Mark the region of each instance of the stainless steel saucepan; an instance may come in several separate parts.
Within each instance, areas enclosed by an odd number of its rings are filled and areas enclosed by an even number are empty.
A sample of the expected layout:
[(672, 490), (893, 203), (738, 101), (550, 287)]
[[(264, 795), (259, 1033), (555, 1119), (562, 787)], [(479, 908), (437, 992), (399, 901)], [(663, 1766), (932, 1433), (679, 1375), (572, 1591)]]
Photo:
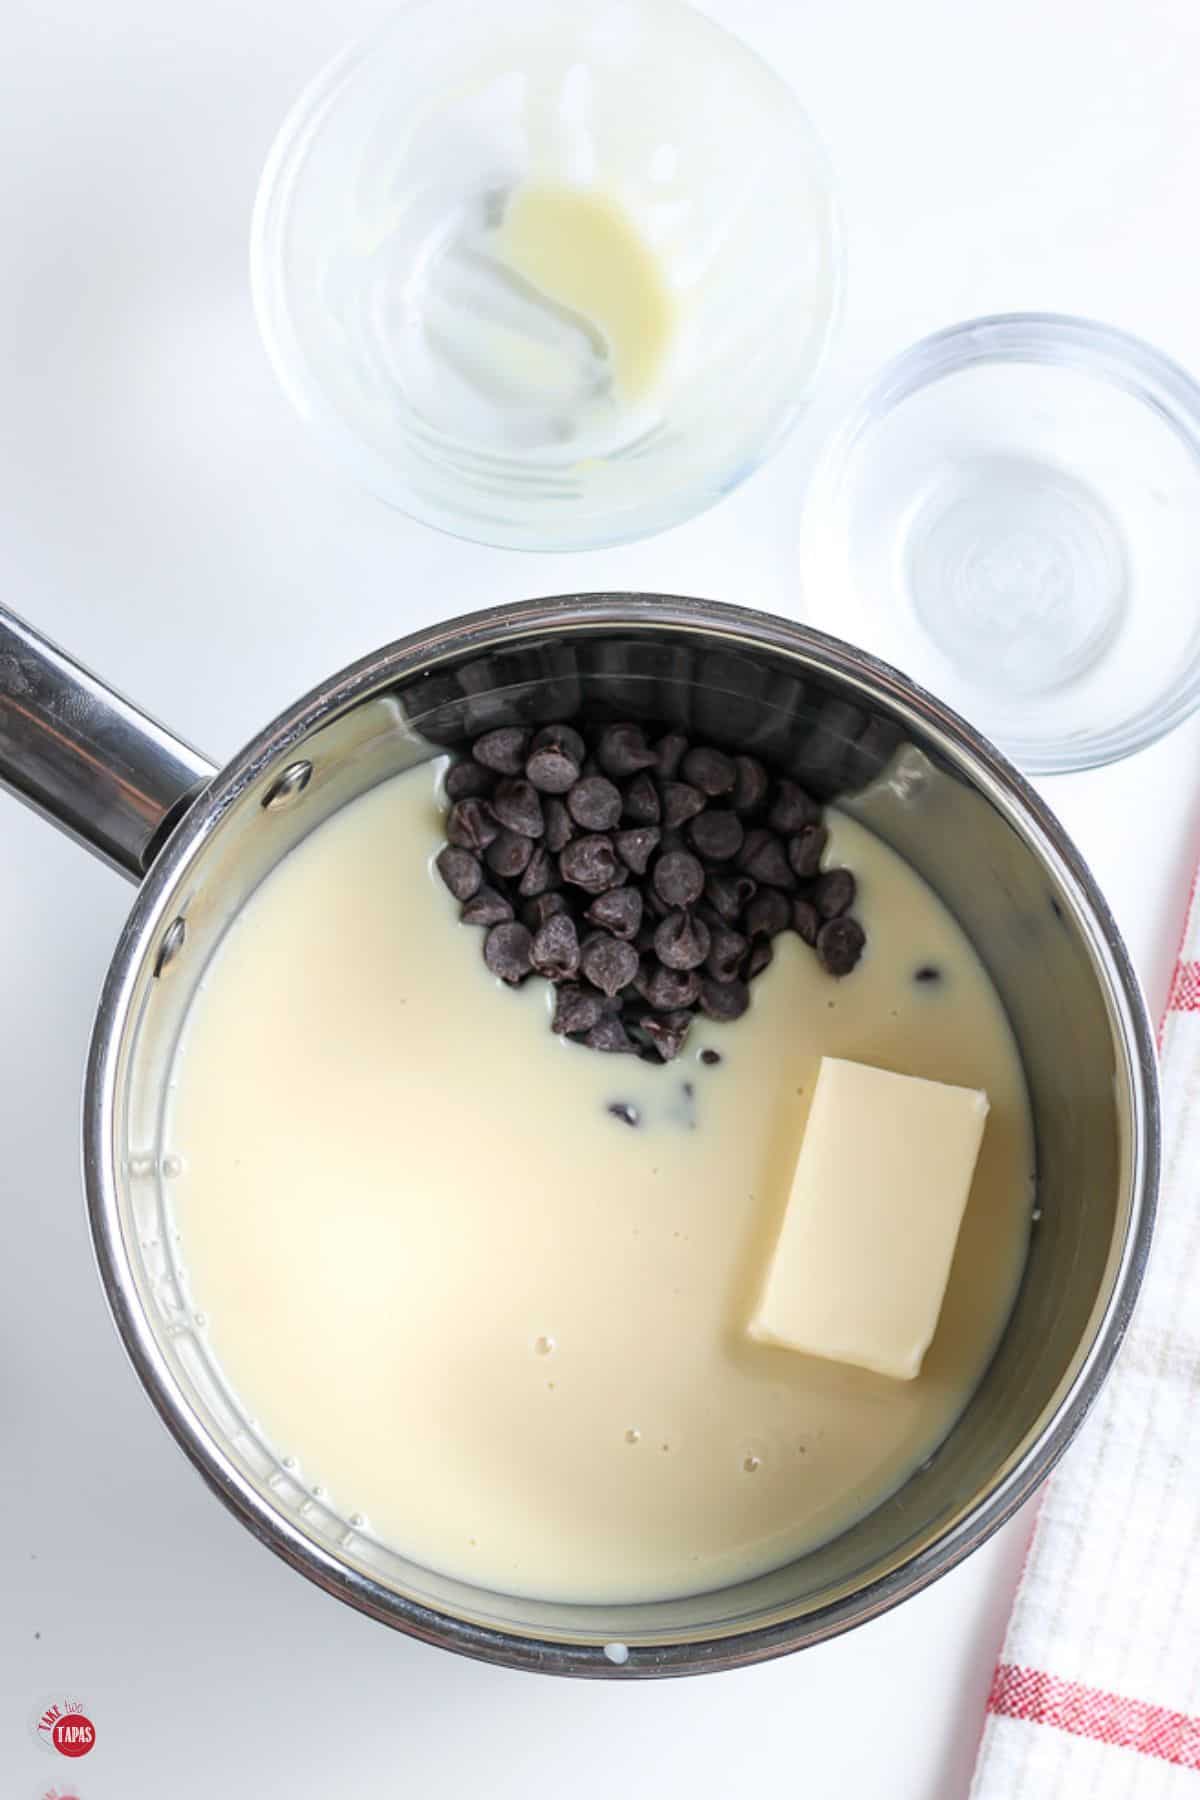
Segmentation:
[[(851, 647), (775, 618), (706, 601), (637, 594), (591, 594), (520, 603), (426, 629), (351, 666), (283, 713), (220, 772), (9, 615), (0, 613), (0, 779), (140, 885), (103, 990), (89, 1058), (82, 1143), (94, 1249), (112, 1313), (140, 1379), (175, 1438), (218, 1495), (265, 1544), (336, 1597), (431, 1643), (513, 1667), (584, 1676), (652, 1677), (739, 1666), (814, 1643), (881, 1613), (960, 1561), (1023, 1502), (1062, 1453), (1105, 1377), (1130, 1313), (1148, 1252), (1158, 1168), (1159, 1128), (1152, 1038), (1129, 958), (1087, 868), (1041, 800), (971, 728), (898, 674)], [(993, 975), (1020, 1044), (1036, 1119), (1039, 1206), (1027, 1268), (1009, 1327), (983, 1383), (941, 1449), (884, 1505), (823, 1548), (761, 1578), (681, 1601), (606, 1607), (539, 1603), (469, 1586), (410, 1562), (301, 1485), (224, 1386), (180, 1288), (160, 1130), (167, 1070), (191, 994), (224, 929), (265, 874), (324, 818), (372, 785), (495, 723), (564, 717), (589, 704), (680, 724), (710, 740), (755, 748), (858, 817), (906, 856), (956, 913)]]

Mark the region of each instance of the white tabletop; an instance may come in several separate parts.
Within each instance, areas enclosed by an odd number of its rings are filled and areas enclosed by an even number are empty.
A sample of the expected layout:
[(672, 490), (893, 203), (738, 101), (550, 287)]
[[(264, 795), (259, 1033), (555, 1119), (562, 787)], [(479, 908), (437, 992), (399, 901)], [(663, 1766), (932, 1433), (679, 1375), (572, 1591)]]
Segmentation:
[[(352, 489), (324, 466), (278, 393), (255, 334), (245, 274), (248, 213), (260, 162), (295, 90), (344, 39), (384, 13), (379, 0), (15, 0), (0, 61), (0, 595), (218, 759), (307, 685), (366, 649), (439, 615), (524, 595), (612, 585), (701, 593), (794, 614), (797, 503), (816, 447), (861, 380), (887, 355), (929, 330), (974, 313), (1035, 306), (1086, 313), (1126, 326), (1200, 368), (1200, 240), (1194, 226), (1200, 147), (1200, 10), (1188, 0), (1018, 0), (983, 9), (953, 0), (711, 1), (710, 7), (796, 84), (830, 145), (845, 197), (851, 265), (847, 320), (818, 406), (770, 466), (707, 516), (649, 543), (573, 558), (494, 552), (435, 536)], [(406, 1641), (327, 1599), (258, 1547), (209, 1495), (150, 1412), (107, 1320), (84, 1227), (77, 1147), (78, 1097), (91, 1008), (131, 890), (14, 803), (0, 797), (0, 1201), (7, 1224), (0, 1274), (0, 1790), (21, 1800), (59, 1789), (92, 1800), (211, 1800), (211, 1796), (522, 1795), (803, 1793), (815, 1800), (950, 1800), (965, 1794), (990, 1674), (1030, 1522), (1019, 1518), (962, 1568), (882, 1621), (820, 1649), (743, 1673), (640, 1686), (559, 1683), (479, 1667)], [(1156, 1010), (1162, 1005), (1198, 837), (1200, 720), (1131, 763), (1045, 786), (1108, 893)], [(97, 1727), (96, 1750), (75, 1764), (37, 1747), (28, 1720), (40, 1701), (77, 1696)]]

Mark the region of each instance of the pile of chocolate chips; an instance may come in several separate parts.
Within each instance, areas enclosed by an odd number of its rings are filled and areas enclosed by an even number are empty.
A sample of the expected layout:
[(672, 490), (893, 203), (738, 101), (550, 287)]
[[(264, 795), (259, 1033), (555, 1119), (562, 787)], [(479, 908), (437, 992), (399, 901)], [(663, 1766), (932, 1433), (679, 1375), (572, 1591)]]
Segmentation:
[(862, 954), (865, 933), (849, 912), (857, 891), (848, 869), (820, 870), (827, 835), (819, 805), (797, 783), (769, 772), (755, 756), (728, 754), (670, 731), (651, 742), (641, 724), (561, 724), (533, 731), (514, 726), (489, 730), (446, 773), (447, 839), (436, 864), (466, 923), (484, 928), (483, 954), (489, 970), (514, 986), (534, 972), (557, 984), (553, 1030), (597, 1050), (668, 1060), (679, 1054), (696, 1011), (722, 1022), (737, 1019), (749, 1006), (749, 982), (772, 961), (772, 939), (787, 929), (800, 934), (832, 977), (850, 974)]

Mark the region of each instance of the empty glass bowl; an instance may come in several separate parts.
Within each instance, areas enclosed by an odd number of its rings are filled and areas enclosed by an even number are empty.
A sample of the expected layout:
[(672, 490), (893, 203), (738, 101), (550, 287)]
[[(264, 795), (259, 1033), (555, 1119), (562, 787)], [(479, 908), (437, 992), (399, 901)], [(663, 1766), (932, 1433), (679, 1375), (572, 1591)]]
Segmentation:
[[(277, 373), (296, 408), (368, 489), (420, 520), (480, 541), (529, 549), (571, 549), (625, 541), (678, 522), (717, 499), (759, 463), (800, 410), (818, 373), (838, 308), (842, 253), (826, 156), (790, 90), (746, 48), (680, 0), (510, 0), (481, 14), (477, 0), (415, 0), (375, 39), (342, 55), (300, 99), (280, 132), (261, 181), (251, 240), (256, 313)], [(588, 322), (517, 277), (496, 248), (511, 194), (531, 181), (613, 201), (664, 272), (677, 325), (662, 382), (636, 403), (617, 403), (609, 347)]]
[(802, 579), (807, 614), (900, 666), (971, 719), (1029, 773), (1047, 774), (1104, 764), (1148, 744), (1184, 718), (1200, 701), (1200, 387), (1179, 367), (1144, 342), (1103, 325), (1058, 315), (1026, 314), (980, 319), (942, 331), (905, 352), (883, 370), (825, 453), (806, 500), (802, 528)]

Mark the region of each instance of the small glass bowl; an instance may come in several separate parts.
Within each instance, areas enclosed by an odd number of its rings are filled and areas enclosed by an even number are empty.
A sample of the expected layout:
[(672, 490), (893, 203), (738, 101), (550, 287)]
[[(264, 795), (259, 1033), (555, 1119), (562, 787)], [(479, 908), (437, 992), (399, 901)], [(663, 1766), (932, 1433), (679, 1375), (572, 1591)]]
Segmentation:
[(920, 341), (885, 367), (825, 452), (805, 502), (801, 532), (803, 602), (812, 619), (897, 664), (968, 717), (1030, 774), (1066, 772), (1105, 764), (1144, 747), (1184, 719), (1200, 702), (1200, 385), (1168, 358), (1135, 337), (1094, 322), (1051, 314), (1015, 314), (965, 322)]
[[(296, 409), (365, 487), (417, 519), (473, 540), (524, 549), (570, 550), (627, 541), (682, 521), (729, 491), (767, 455), (806, 403), (839, 312), (843, 253), (825, 151), (789, 88), (748, 49), (681, 0), (508, 0), (481, 13), (478, 0), (413, 0), (380, 35), (338, 57), (297, 102), (270, 152), (254, 211), (251, 263), (255, 309), (275, 370)], [(592, 191), (617, 202), (660, 262), (680, 313), (674, 349), (662, 386), (640, 405), (618, 404), (604, 345), (583, 319), (551, 307), (496, 260), (496, 234), (509, 193), (524, 179)], [(556, 394), (600, 396), (582, 425)]]

